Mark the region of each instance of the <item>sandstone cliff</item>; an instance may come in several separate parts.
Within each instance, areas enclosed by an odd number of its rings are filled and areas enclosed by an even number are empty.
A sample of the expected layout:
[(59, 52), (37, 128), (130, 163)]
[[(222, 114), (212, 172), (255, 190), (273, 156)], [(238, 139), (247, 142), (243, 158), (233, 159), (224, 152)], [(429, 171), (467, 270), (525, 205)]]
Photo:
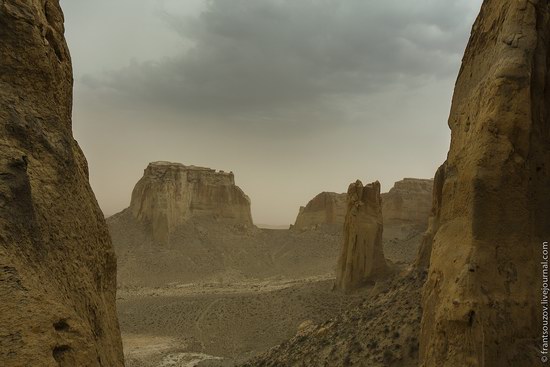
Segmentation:
[(349, 186), (347, 197), (347, 211), (345, 220), (343, 245), (336, 272), (336, 288), (345, 292), (350, 291), (360, 286), (367, 281), (375, 279), (387, 271), (387, 266), (384, 254), (382, 242), (383, 224), (379, 181), (365, 186), (359, 180)]
[(346, 213), (346, 204), (347, 194), (341, 194), (329, 192), (323, 192), (310, 201), (305, 207), (300, 207), (299, 213), (294, 224), (293, 228), (301, 230), (315, 228), (320, 225), (333, 225), (342, 226), (344, 222)]
[(211, 220), (228, 224), (236, 224), (246, 226), (252, 226), (252, 220), (249, 199), (235, 183), (233, 173), (217, 172), (212, 169), (167, 162), (153, 162), (145, 169), (143, 177), (136, 185), (133, 191), (129, 210), (136, 219), (150, 226), (154, 240), (158, 243), (167, 243), (173, 230), (192, 219), (199, 219)]
[(387, 193), (382, 194), (382, 210), (385, 224), (402, 223), (420, 226), (425, 229), (428, 223), (428, 218), (430, 214), (433, 180), (409, 178), (406, 178), (395, 183), (393, 188)]
[[(417, 227), (426, 230), (428, 223), (428, 219), (430, 215), (433, 181), (429, 179), (406, 178), (395, 183), (392, 189), (387, 193), (381, 194), (384, 223), (388, 225), (408, 225)], [(346, 193), (341, 194), (329, 192), (323, 192), (311, 200), (305, 207), (301, 207), (293, 228), (298, 229), (310, 229), (322, 225), (344, 225), (347, 207), (346, 201), (347, 197)]]
[(70, 56), (64, 38), (63, 15), (57, 0), (0, 0), (0, 283), (0, 364), (4, 367), (37, 366), (123, 366), (122, 348), (115, 308), (116, 262), (106, 225), (88, 182), (87, 162), (72, 135), (71, 117), (72, 99), (72, 73)]
[(420, 343), (421, 366), (506, 366), (529, 367), (540, 365), (538, 339), (542, 332), (539, 265), (542, 243), (550, 238), (550, 129), (549, 113), (550, 99), (549, 48), (550, 42), (549, 1), (531, 0), (486, 0), (474, 25), (457, 82), (449, 120), (452, 138), (445, 171), (440, 204), (439, 225), (434, 237), (428, 278), (423, 299), (424, 310)]
[(415, 267), (420, 268), (425, 268), (429, 267), (433, 241), (435, 234), (438, 230), (442, 204), (442, 193), (445, 177), (446, 164), (442, 164), (436, 173), (433, 183), (432, 204), (427, 229), (423, 236), (415, 262)]
[(434, 180), (410, 178), (406, 178), (395, 183), (392, 189), (387, 193), (382, 194), (382, 208), (384, 223), (384, 230), (383, 237), (385, 254), (387, 258), (396, 261), (401, 258), (407, 263), (411, 263), (415, 261), (425, 231), (427, 230), (430, 213), (433, 183)]

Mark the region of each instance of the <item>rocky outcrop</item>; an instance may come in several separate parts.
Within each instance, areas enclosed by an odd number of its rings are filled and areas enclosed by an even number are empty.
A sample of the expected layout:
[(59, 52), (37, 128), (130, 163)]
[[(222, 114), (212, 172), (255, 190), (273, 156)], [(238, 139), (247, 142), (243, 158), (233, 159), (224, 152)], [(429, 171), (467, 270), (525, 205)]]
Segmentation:
[(89, 184), (87, 162), (72, 135), (71, 117), (72, 99), (72, 73), (70, 56), (64, 38), (63, 15), (57, 0), (6, 0), (0, 2), (0, 278), (0, 364), (4, 367), (35, 366), (123, 366), (122, 348), (115, 307), (116, 275), (116, 261), (105, 222)]
[(324, 366), (413, 367), (418, 366), (418, 331), (420, 324), (421, 309), (420, 304), (422, 285), (425, 279), (422, 273), (412, 272), (407, 275), (391, 277), (377, 284), (364, 293), (359, 293), (364, 301), (357, 305), (344, 306), (328, 320), (320, 324), (305, 323), (294, 337), (238, 366), (245, 367), (282, 367)]
[(406, 178), (395, 183), (393, 188), (387, 193), (382, 194), (382, 210), (385, 224), (400, 223), (414, 225), (426, 228), (430, 214), (433, 180), (409, 178)]
[(349, 186), (347, 197), (347, 210), (344, 228), (344, 236), (343, 245), (337, 268), (335, 289), (347, 292), (359, 287), (369, 280), (373, 280), (387, 272), (387, 266), (383, 251), (382, 238), (383, 229), (382, 208), (380, 193), (380, 182), (375, 182), (364, 187), (360, 180)]
[[(433, 180), (427, 179), (406, 178), (395, 183), (393, 188), (387, 193), (381, 194), (382, 202), (382, 211), (385, 224), (414, 226), (426, 230), (430, 214)], [(331, 192), (323, 192), (310, 201), (305, 207), (300, 207), (299, 213), (292, 228), (302, 230), (315, 228), (325, 225), (336, 225), (343, 226), (345, 219), (347, 207), (347, 193), (340, 194)]]
[(540, 300), (541, 278), (539, 272), (542, 243), (550, 238), (550, 76), (549, 72), (550, 18), (548, 1), (486, 0), (474, 25), (457, 82), (449, 120), (452, 133), (451, 145), (443, 176), (435, 234), (433, 238), (429, 273), (424, 292), (420, 350), (421, 366), (509, 366), (528, 367), (540, 365), (538, 339), (542, 332)]
[(149, 164), (142, 177), (133, 190), (129, 211), (139, 221), (145, 224), (150, 225), (154, 241), (161, 244), (169, 241), (170, 235), (177, 227), (187, 222), (191, 219), (216, 221), (226, 224), (236, 224), (246, 226), (252, 226), (250, 200), (235, 183), (233, 173), (218, 172), (213, 169), (166, 162), (155, 162)]
[(396, 182), (394, 186), (388, 193), (382, 194), (382, 208), (384, 223), (384, 230), (383, 237), (385, 254), (387, 258), (398, 263), (403, 262), (411, 264), (415, 262), (424, 234), (428, 227), (428, 219), (430, 215), (433, 181), (426, 179), (405, 178), (403, 180)]
[(303, 230), (325, 225), (335, 225), (342, 226), (344, 223), (346, 212), (346, 206), (347, 194), (341, 194), (329, 192), (323, 192), (310, 201), (305, 207), (300, 207), (299, 213), (294, 224), (293, 229)]
[(414, 266), (419, 269), (425, 269), (429, 267), (433, 241), (435, 234), (438, 230), (442, 204), (442, 193), (445, 177), (446, 164), (442, 164), (439, 168), (436, 173), (433, 183), (432, 204), (428, 224), (428, 228), (422, 237), (422, 241), (418, 251)]

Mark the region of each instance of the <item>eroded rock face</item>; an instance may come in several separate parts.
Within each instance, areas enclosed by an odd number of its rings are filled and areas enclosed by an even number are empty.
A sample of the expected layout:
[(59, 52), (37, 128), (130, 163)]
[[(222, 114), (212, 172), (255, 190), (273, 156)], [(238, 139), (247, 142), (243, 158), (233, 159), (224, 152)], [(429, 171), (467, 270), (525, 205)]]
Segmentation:
[(89, 184), (86, 160), (72, 135), (71, 117), (72, 99), (72, 73), (70, 56), (64, 38), (63, 15), (57, 0), (6, 0), (0, 2), (0, 278), (0, 364), (5, 367), (36, 366), (123, 366), (122, 348), (115, 307), (116, 275), (116, 261), (105, 222)]
[(475, 23), (456, 86), (449, 122), (452, 138), (442, 189), (438, 228), (434, 236), (428, 280), (424, 292), (424, 310), (420, 342), (421, 366), (535, 366), (540, 364), (537, 342), (542, 332), (540, 301), (541, 278), (539, 274), (542, 243), (550, 238), (550, 79), (549, 72), (550, 18), (548, 1), (485, 0)]
[(406, 178), (395, 183), (394, 186), (388, 193), (382, 194), (382, 208), (385, 224), (396, 223), (402, 223), (426, 227), (428, 223), (428, 218), (430, 214), (433, 180), (409, 178)]
[(433, 181), (432, 204), (428, 223), (428, 227), (426, 231), (423, 235), (422, 240), (415, 263), (416, 268), (424, 269), (429, 267), (433, 241), (435, 234), (439, 227), (442, 203), (442, 192), (445, 179), (446, 164), (442, 164), (439, 168), (436, 173), (435, 177)]
[(310, 201), (305, 207), (301, 207), (293, 228), (301, 230), (314, 228), (320, 225), (337, 225), (341, 226), (344, 224), (347, 205), (347, 194), (341, 194), (329, 192), (323, 192)]
[(237, 224), (247, 226), (252, 226), (250, 200), (235, 183), (233, 173), (218, 172), (212, 169), (167, 162), (153, 162), (145, 169), (143, 177), (136, 185), (133, 191), (129, 210), (136, 219), (150, 225), (155, 241), (162, 244), (168, 242), (170, 234), (179, 226), (192, 219), (203, 219), (219, 221), (225, 224)]
[(343, 245), (337, 268), (336, 289), (347, 292), (359, 287), (367, 281), (375, 279), (387, 272), (387, 266), (383, 251), (382, 236), (383, 230), (382, 207), (380, 193), (380, 182), (375, 182), (364, 187), (361, 181), (349, 185), (347, 196), (347, 210), (344, 228), (344, 236)]

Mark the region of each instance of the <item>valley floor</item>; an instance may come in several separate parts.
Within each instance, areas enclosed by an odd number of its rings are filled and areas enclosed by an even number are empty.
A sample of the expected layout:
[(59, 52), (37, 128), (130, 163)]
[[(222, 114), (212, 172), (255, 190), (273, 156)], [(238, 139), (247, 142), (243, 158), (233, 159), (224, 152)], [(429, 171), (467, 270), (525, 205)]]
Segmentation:
[(218, 283), (199, 283), (177, 284), (156, 288), (121, 288), (118, 293), (118, 309), (123, 338), (127, 367), (154, 367), (231, 366), (244, 361), (294, 336), (301, 325), (319, 324), (366, 300), (368, 288), (349, 297), (332, 291), (332, 273), (327, 275), (293, 280), (280, 278), (244, 281), (230, 284)]

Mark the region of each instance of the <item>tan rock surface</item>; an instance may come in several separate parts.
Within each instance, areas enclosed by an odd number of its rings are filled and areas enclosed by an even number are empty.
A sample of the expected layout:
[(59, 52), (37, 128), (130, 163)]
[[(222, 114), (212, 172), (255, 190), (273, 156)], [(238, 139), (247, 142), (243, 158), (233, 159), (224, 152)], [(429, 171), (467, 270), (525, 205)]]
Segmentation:
[(338, 256), (341, 229), (321, 228), (315, 231), (300, 231), (260, 229), (252, 224), (249, 198), (235, 185), (233, 174), (174, 163), (158, 162), (149, 165), (133, 192), (131, 204), (129, 208), (107, 219), (118, 259), (118, 280), (120, 286), (159, 286), (175, 282), (213, 281), (221, 278), (226, 282), (283, 275), (298, 278), (332, 273)]
[(428, 268), (430, 264), (430, 259), (433, 241), (435, 234), (438, 230), (442, 204), (442, 193), (445, 177), (446, 164), (442, 164), (437, 171), (433, 182), (432, 205), (429, 218), (428, 227), (426, 231), (423, 235), (422, 240), (415, 262), (415, 267), (420, 268)]
[(164, 244), (168, 242), (170, 236), (177, 227), (192, 219), (206, 218), (227, 224), (237, 224), (247, 226), (252, 226), (250, 200), (235, 183), (233, 173), (218, 172), (212, 169), (167, 162), (153, 162), (145, 169), (143, 177), (136, 185), (133, 191), (129, 210), (136, 219), (151, 226), (153, 237), (157, 243)]
[(299, 213), (294, 224), (293, 229), (303, 230), (308, 229), (312, 229), (324, 225), (328, 225), (343, 226), (345, 219), (347, 204), (346, 205), (347, 195), (346, 193), (341, 194), (329, 192), (323, 192), (314, 198), (304, 207), (300, 207)]
[(425, 289), (421, 339), (421, 365), (426, 367), (457, 366), (499, 366), (530, 367), (539, 365), (538, 339), (542, 332), (540, 301), (541, 278), (540, 273), (541, 244), (550, 237), (550, 123), (548, 114), (550, 105), (549, 48), (550, 42), (549, 1), (486, 0), (475, 23), (456, 86), (449, 122), (452, 138), (442, 191), (438, 230), (434, 237), (429, 276)]
[(87, 162), (72, 135), (71, 117), (72, 101), (72, 73), (70, 56), (64, 38), (63, 15), (57, 0), (0, 0), (0, 283), (0, 364), (4, 367), (39, 366), (123, 366), (122, 348), (115, 308), (116, 262), (106, 225), (88, 182)]
[(428, 226), (432, 198), (433, 180), (427, 179), (406, 178), (395, 183), (390, 192), (381, 194), (382, 200), (382, 210), (384, 222), (384, 230), (383, 234), (384, 250), (386, 258), (395, 262), (402, 261), (409, 263), (413, 263), (416, 258), (425, 232)]
[(375, 182), (364, 187), (361, 181), (349, 185), (347, 201), (347, 212), (344, 227), (344, 236), (342, 249), (336, 272), (336, 289), (347, 292), (359, 287), (366, 282), (386, 273), (387, 267), (382, 244), (383, 223), (380, 193), (380, 182)]
[(382, 194), (382, 210), (385, 224), (400, 223), (415, 225), (426, 228), (431, 207), (431, 201), (433, 185), (433, 180), (425, 179), (406, 178), (395, 183), (392, 189), (387, 193)]

